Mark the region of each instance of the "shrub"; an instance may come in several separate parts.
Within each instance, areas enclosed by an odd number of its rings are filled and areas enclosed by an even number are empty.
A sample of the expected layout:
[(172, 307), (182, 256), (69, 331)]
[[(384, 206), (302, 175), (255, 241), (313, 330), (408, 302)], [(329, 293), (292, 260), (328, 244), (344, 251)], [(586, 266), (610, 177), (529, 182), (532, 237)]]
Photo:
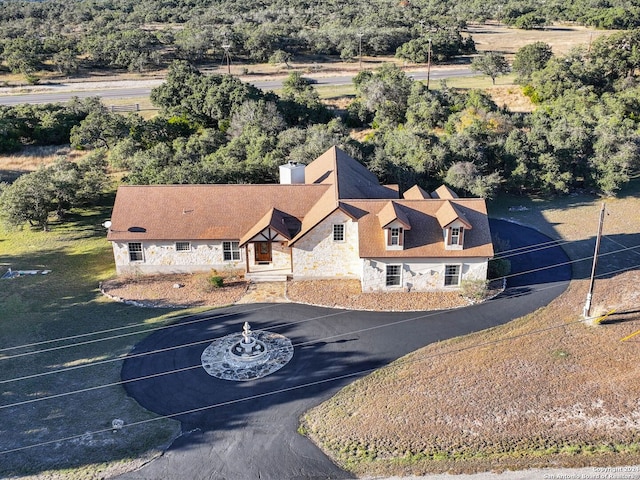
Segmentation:
[(475, 302), (480, 301), (486, 298), (487, 292), (488, 282), (484, 280), (478, 279), (472, 280), (462, 280), (461, 285), (460, 293), (463, 297)]
[(508, 259), (500, 258), (496, 258), (488, 261), (488, 275), (487, 275), (490, 280), (503, 278), (510, 274), (511, 270), (511, 263)]
[(209, 285), (213, 288), (219, 288), (223, 287), (224, 283), (224, 281), (223, 277), (214, 274), (208, 278)]

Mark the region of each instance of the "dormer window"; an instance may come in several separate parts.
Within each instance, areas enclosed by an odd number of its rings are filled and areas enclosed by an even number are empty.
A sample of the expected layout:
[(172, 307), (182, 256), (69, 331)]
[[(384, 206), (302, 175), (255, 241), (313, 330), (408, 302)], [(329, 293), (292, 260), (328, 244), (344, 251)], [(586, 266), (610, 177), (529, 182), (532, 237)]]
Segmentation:
[(462, 250), (464, 247), (464, 243), (465, 227), (459, 224), (458, 225), (449, 227), (444, 229), (443, 231), (445, 243), (445, 248), (448, 250)]
[(450, 200), (445, 200), (436, 213), (438, 221), (442, 228), (445, 250), (464, 250), (465, 234), (467, 230), (471, 230), (472, 226), (466, 218), (463, 207)]
[(402, 228), (390, 228), (389, 237), (389, 245), (392, 246), (397, 246), (401, 245)]
[(462, 241), (463, 227), (451, 227), (450, 232), (450, 244), (453, 245), (462, 245)]
[(378, 214), (380, 226), (385, 236), (385, 244), (386, 250), (403, 250), (405, 242), (404, 236), (406, 231), (411, 230), (411, 225), (405, 208), (393, 201), (388, 201)]
[(385, 229), (386, 233), (386, 250), (403, 250), (405, 229), (399, 226), (391, 226)]

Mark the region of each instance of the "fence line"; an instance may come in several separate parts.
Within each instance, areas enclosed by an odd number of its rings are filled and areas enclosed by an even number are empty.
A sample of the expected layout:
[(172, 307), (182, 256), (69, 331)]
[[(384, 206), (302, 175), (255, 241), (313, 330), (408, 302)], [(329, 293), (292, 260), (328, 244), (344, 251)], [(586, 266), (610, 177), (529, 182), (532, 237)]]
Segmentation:
[(138, 103), (134, 104), (126, 105), (110, 105), (110, 111), (113, 112), (134, 112), (140, 111), (140, 107)]

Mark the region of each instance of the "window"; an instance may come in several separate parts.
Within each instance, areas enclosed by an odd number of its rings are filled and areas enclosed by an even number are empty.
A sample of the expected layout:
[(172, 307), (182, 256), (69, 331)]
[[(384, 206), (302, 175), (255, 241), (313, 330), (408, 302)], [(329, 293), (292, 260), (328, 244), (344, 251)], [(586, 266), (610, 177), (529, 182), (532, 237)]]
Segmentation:
[(224, 261), (240, 260), (239, 242), (224, 241), (223, 244), (223, 255)]
[(462, 231), (463, 231), (462, 227), (452, 227), (450, 230), (450, 244), (453, 245), (461, 245)]
[(333, 241), (336, 242), (341, 242), (345, 241), (345, 225), (343, 224), (334, 224), (333, 227)]
[(386, 286), (401, 286), (401, 265), (386, 265)]
[(182, 241), (175, 243), (175, 250), (178, 252), (187, 252), (191, 250), (191, 246), (190, 242)]
[(389, 243), (389, 245), (393, 246), (397, 246), (402, 244), (401, 239), (402, 232), (402, 228), (398, 227), (396, 228), (390, 228)]
[(461, 271), (460, 265), (446, 265), (445, 267), (444, 286), (456, 286), (460, 284), (460, 269)]
[(130, 262), (140, 262), (144, 261), (143, 251), (142, 248), (142, 244), (138, 242), (133, 242), (129, 243), (128, 242), (129, 258)]

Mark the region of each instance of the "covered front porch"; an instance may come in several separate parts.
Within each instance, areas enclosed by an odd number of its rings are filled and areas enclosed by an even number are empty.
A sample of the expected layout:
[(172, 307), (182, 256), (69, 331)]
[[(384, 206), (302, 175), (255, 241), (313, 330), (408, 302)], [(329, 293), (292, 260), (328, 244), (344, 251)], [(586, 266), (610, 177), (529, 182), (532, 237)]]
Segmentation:
[(252, 281), (285, 281), (292, 276), (291, 249), (287, 247), (285, 242), (251, 242), (247, 244), (245, 248), (246, 258), (246, 268), (245, 279)]
[(245, 247), (246, 272), (245, 277), (252, 281), (284, 281), (292, 275), (292, 254), (291, 249), (288, 245), (288, 241), (292, 238), (291, 231), (299, 229), (299, 221), (275, 209), (271, 209), (240, 241), (240, 245)]

